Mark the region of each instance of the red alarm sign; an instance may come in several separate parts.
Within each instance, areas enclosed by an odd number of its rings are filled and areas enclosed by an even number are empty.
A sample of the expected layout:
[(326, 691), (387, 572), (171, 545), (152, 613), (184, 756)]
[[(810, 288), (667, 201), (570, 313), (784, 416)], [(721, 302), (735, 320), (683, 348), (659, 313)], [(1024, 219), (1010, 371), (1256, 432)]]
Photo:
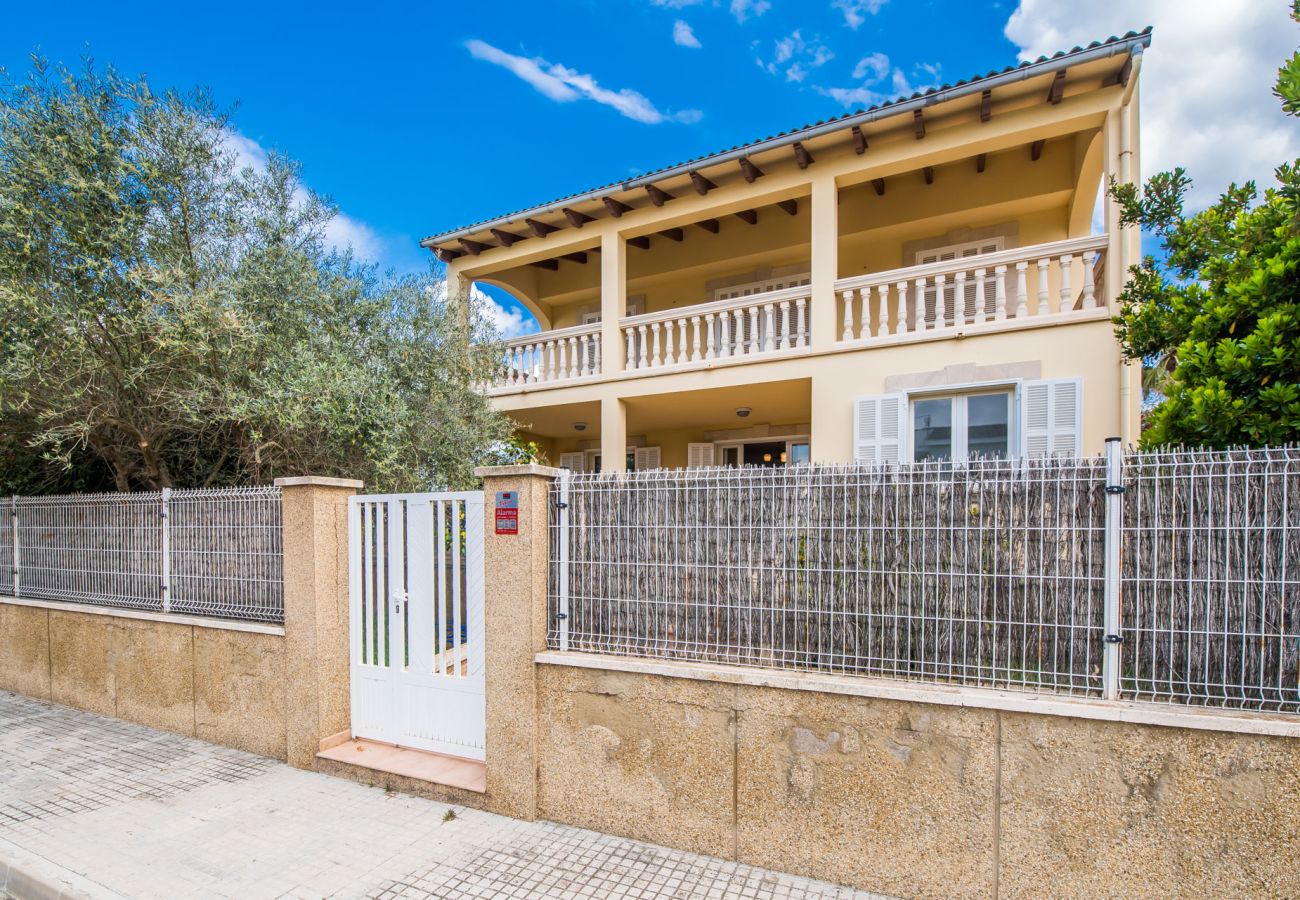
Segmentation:
[(518, 513), (518, 494), (514, 491), (497, 491), (496, 495), (495, 510), (495, 533), (499, 535), (517, 535), (519, 530)]

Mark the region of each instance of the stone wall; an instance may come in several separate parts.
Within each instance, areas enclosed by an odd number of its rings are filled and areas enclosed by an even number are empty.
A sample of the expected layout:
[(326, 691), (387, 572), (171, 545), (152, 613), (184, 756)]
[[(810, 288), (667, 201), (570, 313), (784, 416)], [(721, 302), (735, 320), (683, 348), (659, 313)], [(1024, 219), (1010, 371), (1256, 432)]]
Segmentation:
[(893, 700), (549, 664), (538, 666), (538, 817), (908, 897), (1137, 896), (1296, 896), (1300, 889), (1300, 742), (1295, 739)]
[(76, 611), (74, 604), (22, 605), (0, 599), (0, 688), (279, 759), (287, 759), (284, 637), (270, 630), (239, 630), (197, 623), (192, 620), (165, 621), (161, 617)]

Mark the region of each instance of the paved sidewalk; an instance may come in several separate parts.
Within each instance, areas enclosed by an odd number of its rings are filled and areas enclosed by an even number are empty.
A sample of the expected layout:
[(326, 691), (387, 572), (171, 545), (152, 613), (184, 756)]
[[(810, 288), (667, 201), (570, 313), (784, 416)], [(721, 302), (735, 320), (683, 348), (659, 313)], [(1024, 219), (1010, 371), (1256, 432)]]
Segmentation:
[(525, 822), (398, 794), (292, 768), (261, 757), (0, 691), (0, 892), (24, 897), (13, 872), (32, 867), (80, 888), (83, 894), (140, 898), (418, 897), (603, 898), (842, 898), (874, 896), (829, 884), (547, 822)]

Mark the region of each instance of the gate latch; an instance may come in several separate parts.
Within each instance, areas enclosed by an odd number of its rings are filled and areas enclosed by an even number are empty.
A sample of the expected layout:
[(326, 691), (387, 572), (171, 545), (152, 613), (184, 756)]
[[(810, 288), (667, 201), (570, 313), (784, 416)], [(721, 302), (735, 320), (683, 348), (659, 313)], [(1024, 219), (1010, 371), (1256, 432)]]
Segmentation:
[(1106, 634), (1103, 639), (1106, 644), (1118, 644), (1123, 642), (1123, 636), (1118, 634)]

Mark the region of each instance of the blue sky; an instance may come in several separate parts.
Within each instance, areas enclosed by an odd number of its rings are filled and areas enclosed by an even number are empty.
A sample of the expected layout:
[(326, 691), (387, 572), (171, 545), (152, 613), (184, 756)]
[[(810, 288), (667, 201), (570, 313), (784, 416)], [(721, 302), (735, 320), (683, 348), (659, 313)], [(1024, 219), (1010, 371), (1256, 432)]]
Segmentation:
[[(238, 104), (233, 123), (253, 156), (272, 146), (301, 161), (306, 184), (334, 198), (345, 215), (337, 234), (385, 265), (404, 270), (425, 266), (428, 255), (415, 244), (421, 236), (577, 191), (943, 82), (1003, 67), (1020, 58), (1155, 23), (1158, 35), (1150, 57), (1234, 39), (1275, 69), (1282, 51), (1297, 44), (1281, 1), (1123, 0), (1084, 13), (1074, 0), (1026, 0), (998, 3), (936, 0), (574, 0), (567, 2), (430, 3), (357, 6), (321, 2), (294, 9), (274, 2), (217, 13), (200, 4), (32, 3), (10, 6), (0, 38), (0, 64), (15, 74), (25, 72), (31, 51), (72, 64), (84, 53), (162, 86), (208, 86), (221, 104)], [(1224, 95), (1211, 99), (1241, 116), (1242, 99)], [(1162, 45), (1162, 20), (1167, 20), (1171, 46)], [(1209, 58), (1191, 63), (1216, 75)], [(1240, 164), (1240, 154), (1227, 153), (1223, 165)], [(1268, 4), (1268, 15), (1242, 15)]]

